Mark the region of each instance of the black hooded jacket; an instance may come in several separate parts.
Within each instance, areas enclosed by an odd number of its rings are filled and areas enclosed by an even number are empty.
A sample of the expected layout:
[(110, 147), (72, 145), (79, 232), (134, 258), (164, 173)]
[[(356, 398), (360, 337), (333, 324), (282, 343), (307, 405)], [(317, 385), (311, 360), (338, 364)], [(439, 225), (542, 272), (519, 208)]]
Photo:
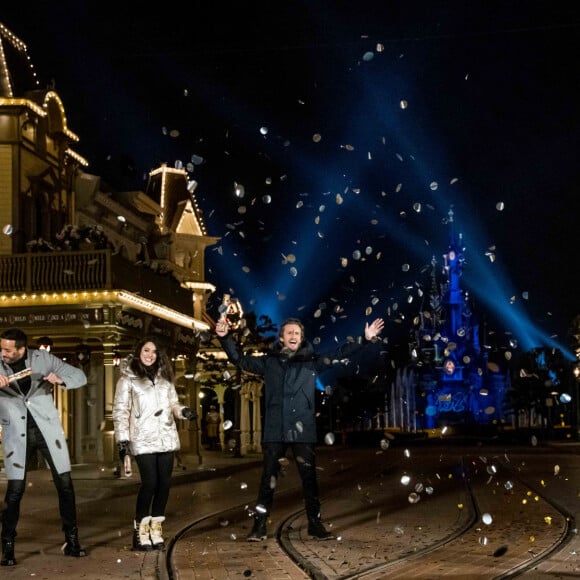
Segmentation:
[(331, 356), (321, 356), (316, 354), (308, 341), (303, 341), (296, 353), (291, 356), (282, 351), (282, 346), (278, 341), (268, 354), (253, 356), (244, 355), (229, 334), (219, 340), (231, 363), (242, 370), (262, 376), (264, 381), (264, 413), (263, 442), (317, 443), (315, 412), (316, 379), (319, 373), (334, 366), (350, 364), (349, 358), (365, 345), (371, 343), (363, 338), (346, 344), (340, 348)]

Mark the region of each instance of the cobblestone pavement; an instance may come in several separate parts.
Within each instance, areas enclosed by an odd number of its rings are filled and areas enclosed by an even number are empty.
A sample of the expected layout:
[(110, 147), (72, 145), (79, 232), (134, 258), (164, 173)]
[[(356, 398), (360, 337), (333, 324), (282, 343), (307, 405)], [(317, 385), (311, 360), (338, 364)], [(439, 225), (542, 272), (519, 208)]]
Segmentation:
[[(352, 466), (327, 462), (320, 476), (324, 518), (337, 537), (337, 541), (315, 542), (306, 535), (306, 522), (301, 506), (301, 495), (294, 490), (278, 490), (272, 517), (269, 539), (265, 542), (240, 544), (248, 533), (249, 519), (242, 505), (225, 510), (191, 528), (175, 546), (172, 558), (179, 579), (252, 577), (259, 578), (288, 578), (305, 577), (334, 579), (351, 577), (372, 578), (436, 578), (440, 577), (495, 578), (527, 567), (569, 536), (573, 519), (541, 495), (548, 491), (546, 474), (553, 476), (552, 456), (534, 450), (530, 458), (542, 458), (541, 479), (512, 463), (506, 452), (478, 453), (477, 449), (440, 449), (434, 454), (434, 449), (413, 450), (410, 460), (403, 459), (403, 449), (398, 449), (387, 461), (369, 451), (360, 465)], [(573, 456), (561, 457), (562, 473), (571, 469), (566, 463), (579, 463)], [(286, 550), (300, 566), (301, 574), (282, 557)], [(568, 487), (568, 497), (576, 494), (574, 486)], [(273, 534), (280, 525), (281, 529), (279, 541)], [(565, 567), (574, 570), (576, 563), (569, 561)], [(405, 475), (410, 479), (404, 486), (400, 481)], [(545, 488), (536, 491), (534, 483), (542, 484)], [(377, 477), (377, 465), (385, 468)], [(459, 466), (464, 455), (467, 463)], [(566, 496), (561, 488), (557, 495)]]
[[(197, 457), (185, 457), (186, 470), (176, 470), (164, 530), (170, 546), (168, 551), (145, 554), (130, 552), (132, 518), (138, 479), (116, 479), (109, 467), (75, 466), (74, 475), (78, 501), (80, 536), (90, 555), (83, 559), (65, 558), (60, 551), (63, 541), (53, 485), (46, 470), (30, 473), (16, 544), (17, 567), (2, 569), (2, 578), (83, 578), (91, 580), (128, 578), (174, 580), (241, 578), (295, 579), (304, 578), (501, 578), (508, 571), (523, 565), (525, 578), (572, 577), (580, 575), (580, 543), (575, 529), (580, 481), (580, 458), (577, 445), (509, 448), (443, 445), (436, 447), (409, 447), (408, 457), (403, 446), (393, 446), (385, 452), (369, 449), (321, 448), (319, 458), (323, 519), (338, 539), (322, 542), (306, 537), (300, 488), (293, 464), (279, 481), (267, 541), (258, 544), (245, 542), (260, 471), (260, 456), (237, 458), (218, 452), (205, 454), (203, 466), (197, 465)], [(458, 457), (467, 457), (465, 466), (457, 468)], [(486, 525), (481, 518), (488, 512), (493, 520)], [(469, 487), (461, 473), (469, 472)], [(6, 488), (0, 474), (0, 494)], [(410, 477), (405, 486), (400, 480), (404, 475)], [(167, 573), (166, 557), (172, 569)]]

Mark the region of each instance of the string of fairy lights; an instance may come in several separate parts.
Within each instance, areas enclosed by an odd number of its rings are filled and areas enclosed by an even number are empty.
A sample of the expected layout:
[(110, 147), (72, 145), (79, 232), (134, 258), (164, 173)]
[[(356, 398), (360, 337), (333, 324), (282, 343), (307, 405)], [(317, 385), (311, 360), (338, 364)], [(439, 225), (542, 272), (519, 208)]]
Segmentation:
[(26, 44), (0, 22), (0, 79), (3, 92), (7, 94), (3, 95), (12, 99), (13, 95), (13, 89), (4, 48), (4, 41), (6, 41), (18, 51), (25, 59), (29, 68), (35, 84), (39, 87), (39, 83), (34, 66), (28, 52)]

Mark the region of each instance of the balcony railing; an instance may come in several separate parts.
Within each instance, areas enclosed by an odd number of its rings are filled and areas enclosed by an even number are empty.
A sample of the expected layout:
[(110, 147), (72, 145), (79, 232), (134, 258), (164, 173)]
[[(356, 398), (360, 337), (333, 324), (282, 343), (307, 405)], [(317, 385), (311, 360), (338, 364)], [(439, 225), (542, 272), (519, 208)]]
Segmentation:
[(0, 293), (65, 291), (75, 289), (112, 289), (111, 260), (111, 250), (99, 250), (64, 252), (43, 252), (0, 256)]

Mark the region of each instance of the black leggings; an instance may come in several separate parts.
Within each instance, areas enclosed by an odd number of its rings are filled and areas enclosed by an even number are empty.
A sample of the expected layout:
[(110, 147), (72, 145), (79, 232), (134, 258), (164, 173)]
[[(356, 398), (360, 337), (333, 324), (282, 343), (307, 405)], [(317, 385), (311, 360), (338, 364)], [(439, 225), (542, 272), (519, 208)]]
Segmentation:
[(141, 483), (137, 497), (136, 508), (136, 521), (140, 522), (143, 518), (151, 515), (155, 517), (164, 516), (169, 496), (174, 460), (174, 452), (162, 452), (137, 455), (135, 459), (139, 468)]
[[(29, 416), (27, 424), (27, 434), (26, 465), (30, 460), (34, 452), (39, 451), (50, 467), (54, 484), (58, 493), (59, 509), (62, 522), (62, 529), (66, 532), (73, 531), (77, 526), (77, 519), (74, 488), (70, 472), (58, 473), (45, 440), (36, 423)], [(2, 518), (2, 530), (1, 534), (3, 539), (13, 539), (16, 535), (16, 529), (19, 519), (21, 501), (25, 491), (26, 481), (26, 469), (22, 480), (8, 480), (5, 497), (6, 506)]]

